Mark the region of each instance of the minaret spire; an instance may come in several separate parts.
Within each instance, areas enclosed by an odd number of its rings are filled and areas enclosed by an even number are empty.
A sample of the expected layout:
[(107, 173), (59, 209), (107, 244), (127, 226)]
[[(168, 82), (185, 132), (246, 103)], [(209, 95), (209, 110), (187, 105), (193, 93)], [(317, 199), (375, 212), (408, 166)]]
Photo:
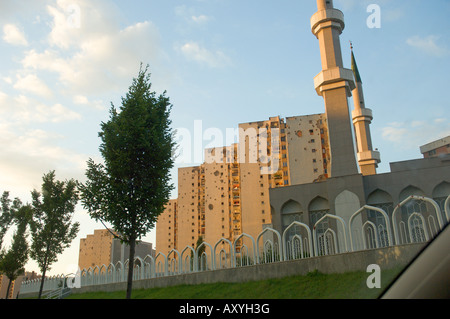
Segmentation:
[(354, 104), (354, 109), (352, 112), (352, 117), (355, 133), (357, 152), (357, 157), (362, 175), (372, 175), (376, 174), (376, 169), (380, 160), (380, 155), (378, 151), (374, 151), (372, 147), (372, 143), (370, 131), (370, 125), (373, 118), (372, 111), (371, 109), (365, 107), (362, 83), (359, 71), (357, 67), (356, 60), (353, 51), (353, 46), (351, 42), (351, 63), (356, 85), (352, 92)]
[(341, 11), (334, 8), (332, 0), (317, 0), (318, 11), (311, 17), (311, 28), (313, 33), (319, 41), (322, 66), (322, 70), (314, 79), (316, 91), (324, 99), (325, 111), (327, 119), (331, 160), (330, 168), (328, 172), (329, 177), (333, 177), (357, 174), (358, 172), (354, 150), (351, 121), (349, 111), (348, 98), (355, 87), (354, 78), (352, 70), (344, 68), (339, 37), (345, 27), (344, 20), (344, 16)]

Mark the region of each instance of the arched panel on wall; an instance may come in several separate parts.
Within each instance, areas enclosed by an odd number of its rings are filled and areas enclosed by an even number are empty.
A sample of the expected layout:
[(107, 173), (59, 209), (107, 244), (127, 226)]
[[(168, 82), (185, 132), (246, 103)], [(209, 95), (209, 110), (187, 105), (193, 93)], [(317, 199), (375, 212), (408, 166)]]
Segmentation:
[[(387, 192), (381, 189), (375, 189), (367, 198), (367, 205), (368, 205), (383, 209), (388, 215), (390, 219), (394, 210), (394, 202), (391, 195)], [(387, 229), (386, 222), (382, 216), (376, 212), (372, 210), (368, 210), (367, 215), (370, 221), (376, 225), (377, 229)], [(389, 226), (392, 227), (392, 225)]]
[(409, 185), (400, 192), (399, 197), (399, 202), (401, 202), (411, 195), (424, 196), (425, 196), (425, 193), (419, 188), (415, 186), (411, 185)]
[(296, 201), (292, 200), (288, 201), (282, 205), (281, 212), (281, 216), (282, 220), (283, 230), (288, 226), (294, 221), (298, 221), (303, 222), (303, 209), (301, 205), (301, 204)]
[(373, 206), (385, 203), (392, 203), (393, 201), (392, 197), (389, 193), (385, 191), (380, 189), (375, 189), (372, 193), (371, 192), (367, 198), (367, 204)]
[[(361, 205), (359, 197), (354, 193), (348, 190), (343, 190), (335, 199), (335, 210), (336, 215), (340, 217), (344, 220), (346, 224), (348, 224), (351, 216), (359, 209), (360, 209)], [(345, 243), (341, 241), (343, 241), (344, 236), (339, 234), (340, 229), (339, 227), (335, 230), (338, 232), (339, 244), (340, 247), (344, 247)], [(360, 218), (359, 220), (355, 221), (355, 226), (362, 228), (362, 222)]]
[[(289, 200), (285, 203), (284, 203), (281, 209), (282, 231), (288, 228), (294, 221), (304, 223), (303, 213), (303, 209), (300, 203), (293, 200)], [(286, 237), (290, 238), (295, 235), (301, 233), (301, 229), (298, 225), (290, 228)]]
[[(400, 192), (399, 199), (399, 204), (412, 195), (416, 196), (418, 197), (407, 201), (401, 207), (400, 214), (395, 215), (395, 222), (398, 226), (398, 237), (397, 244), (411, 243), (412, 241), (410, 234), (411, 229), (413, 226), (409, 221), (413, 220), (422, 225), (415, 227), (416, 228), (427, 228), (430, 234), (436, 234), (439, 227), (435, 207), (430, 202), (420, 199), (420, 197), (427, 197), (423, 190), (418, 187), (410, 185)], [(412, 216), (423, 216), (423, 222), (417, 218), (412, 218)]]
[(283, 214), (289, 214), (302, 213), (303, 211), (301, 204), (296, 201), (292, 200), (288, 200), (287, 202), (282, 205), (281, 212)]
[(308, 207), (308, 211), (314, 211), (325, 210), (329, 210), (330, 208), (328, 200), (320, 196), (316, 196), (309, 204)]
[[(320, 196), (317, 196), (310, 202), (308, 206), (309, 222), (309, 227), (312, 228), (317, 221), (324, 216), (330, 212), (330, 206), (328, 200)], [(317, 234), (319, 235), (323, 234), (329, 227), (328, 220), (327, 218), (325, 221), (320, 224), (316, 230)]]
[[(445, 204), (446, 201), (448, 196), (450, 196), (450, 183), (445, 181), (443, 181), (434, 188), (432, 193), (432, 197), (440, 207), (442, 215), (445, 220), (449, 221), (448, 218), (445, 213), (446, 209)], [(447, 207), (447, 211), (450, 210), (450, 207)]]
[(336, 215), (341, 217), (347, 222), (352, 214), (360, 208), (361, 206), (359, 198), (356, 194), (348, 190), (343, 190), (335, 199), (335, 203)]

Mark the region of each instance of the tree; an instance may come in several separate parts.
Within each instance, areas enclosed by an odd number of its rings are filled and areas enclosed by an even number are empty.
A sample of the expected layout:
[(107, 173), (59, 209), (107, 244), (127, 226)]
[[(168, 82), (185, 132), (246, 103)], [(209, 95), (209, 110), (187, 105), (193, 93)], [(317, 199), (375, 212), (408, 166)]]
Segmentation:
[(77, 187), (77, 181), (72, 179), (64, 182), (55, 180), (55, 171), (51, 171), (43, 176), (42, 192), (32, 191), (32, 208), (33, 216), (30, 223), (32, 241), (30, 253), (30, 257), (36, 261), (42, 273), (41, 283), (39, 293), (39, 299), (41, 297), (44, 284), (46, 271), (51, 269), (50, 266), (57, 261), (58, 256), (64, 249), (68, 247), (77, 234), (79, 229), (79, 222), (72, 222), (74, 210), (79, 198)]
[(88, 159), (88, 168), (86, 172), (87, 181), (79, 186), (83, 206), (95, 220), (111, 224), (114, 230), (113, 234), (129, 246), (129, 264), (126, 299), (131, 298), (133, 270), (136, 244), (147, 232), (153, 228), (159, 215), (163, 212), (173, 186), (170, 181), (170, 170), (173, 166), (174, 161), (172, 155), (174, 149), (173, 134), (169, 117), (172, 106), (165, 92), (157, 97), (155, 92), (151, 92), (150, 74), (147, 73), (148, 65), (143, 71), (142, 64), (138, 76), (133, 80), (118, 112), (112, 103), (109, 121), (101, 124), (101, 131), (99, 135), (102, 141), (99, 150), (104, 160), (102, 164), (94, 163), (93, 159)]
[(1, 207), (0, 208), (0, 249), (1, 249), (4, 237), (9, 228), (13, 221), (15, 214), (22, 205), (21, 201), (16, 197), (13, 202), (9, 197), (9, 192), (4, 191), (0, 200)]
[(6, 300), (8, 297), (12, 282), (16, 280), (18, 276), (23, 275), (25, 265), (28, 259), (28, 243), (26, 239), (27, 227), (31, 217), (31, 207), (27, 205), (23, 207), (19, 201), (17, 202), (20, 206), (15, 213), (14, 219), (16, 220), (17, 228), (13, 236), (11, 246), (9, 250), (0, 252), (0, 273), (2, 273), (8, 277), (9, 281), (6, 293)]

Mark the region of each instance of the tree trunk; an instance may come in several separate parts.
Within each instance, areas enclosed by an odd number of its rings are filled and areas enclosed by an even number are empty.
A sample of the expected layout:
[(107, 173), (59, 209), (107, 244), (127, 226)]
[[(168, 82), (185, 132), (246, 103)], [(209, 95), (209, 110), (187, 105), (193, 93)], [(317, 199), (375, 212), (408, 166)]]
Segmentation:
[(45, 278), (45, 276), (48, 264), (47, 265), (48, 259), (48, 253), (50, 248), (50, 244), (48, 242), (47, 244), (46, 251), (44, 261), (41, 269), (43, 269), (43, 270), (40, 287), (38, 298), (39, 299), (41, 299), (41, 297), (43, 290)]
[(129, 246), (129, 268), (128, 273), (127, 288), (126, 299), (131, 299), (132, 285), (133, 277), (134, 263), (135, 249), (136, 239), (134, 238), (130, 238)]
[(8, 278), (9, 281), (6, 293), (6, 295), (5, 299), (8, 299), (10, 288), (11, 288), (12, 280)]
[(41, 282), (39, 292), (38, 299), (41, 299), (42, 294), (44, 285), (46, 270), (46, 268), (44, 268), (44, 270), (42, 274)]

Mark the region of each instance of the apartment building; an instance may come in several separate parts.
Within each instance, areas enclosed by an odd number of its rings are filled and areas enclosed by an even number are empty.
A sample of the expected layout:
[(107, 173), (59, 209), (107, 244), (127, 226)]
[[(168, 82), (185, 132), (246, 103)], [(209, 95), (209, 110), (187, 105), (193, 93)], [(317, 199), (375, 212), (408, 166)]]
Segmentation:
[(42, 277), (35, 272), (34, 271), (30, 272), (26, 271), (23, 275), (17, 277), (17, 279), (12, 282), (9, 288), (9, 294), (8, 291), (8, 287), (10, 282), (9, 278), (5, 275), (4, 274), (0, 274), (0, 299), (16, 299), (20, 293), (20, 290), (22, 281), (27, 280), (29, 280), (38, 279)]
[[(80, 238), (79, 257), (78, 265), (80, 269), (88, 269), (103, 265), (107, 266), (118, 263), (119, 261), (123, 263), (129, 258), (129, 246), (120, 242), (120, 240), (114, 237), (108, 229), (100, 229), (94, 230), (94, 234), (89, 234), (84, 238)], [(153, 247), (153, 243), (141, 242), (136, 243), (135, 252), (135, 257), (145, 258), (148, 254), (154, 257), (155, 253)]]
[(424, 145), (420, 146), (420, 151), (423, 156), (423, 158), (426, 158), (442, 156), (446, 154), (450, 154), (450, 136), (446, 136), (446, 137), (433, 141)]
[(198, 166), (178, 168), (178, 197), (167, 204), (165, 212), (159, 216), (156, 228), (156, 251), (166, 254), (173, 249), (181, 251), (187, 246), (195, 247), (199, 237), (212, 245), (222, 238), (228, 239), (232, 242), (243, 233), (256, 237), (265, 227), (271, 226), (272, 222), (269, 189), (283, 187), (296, 183), (320, 181), (327, 178), (327, 170), (330, 156), (329, 152), (326, 119), (324, 114), (288, 117), (284, 119), (277, 116), (266, 120), (239, 124), (239, 142), (228, 146), (206, 149), (204, 163)]

